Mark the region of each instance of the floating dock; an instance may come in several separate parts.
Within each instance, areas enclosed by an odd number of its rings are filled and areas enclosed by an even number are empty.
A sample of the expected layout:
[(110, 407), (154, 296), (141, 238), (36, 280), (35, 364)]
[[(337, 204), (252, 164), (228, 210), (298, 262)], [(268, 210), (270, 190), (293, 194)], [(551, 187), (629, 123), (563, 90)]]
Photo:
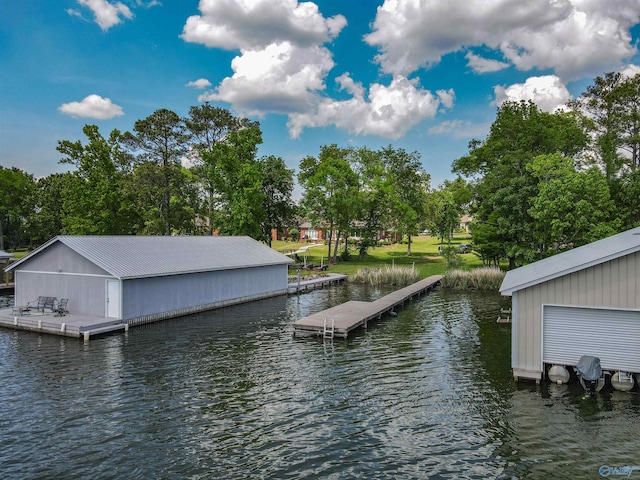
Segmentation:
[(43, 313), (34, 311), (29, 314), (15, 315), (12, 308), (0, 309), (0, 327), (5, 327), (15, 329), (32, 331), (84, 339), (87, 342), (91, 336), (118, 331), (124, 331), (129, 327), (120, 320), (110, 320), (103, 318), (69, 314), (62, 316), (57, 316), (53, 313)]
[(431, 290), (440, 283), (442, 275), (434, 275), (389, 294), (373, 302), (351, 301), (314, 314), (294, 322), (294, 334), (318, 335), (331, 338), (336, 337), (346, 338), (351, 331), (361, 326), (366, 327), (369, 320), (381, 318), (384, 313), (392, 312), (395, 307), (401, 306), (407, 301)]
[(346, 280), (347, 275), (341, 274), (326, 274), (322, 276), (306, 280), (305, 277), (300, 277), (300, 281), (293, 282), (288, 284), (288, 290), (289, 294), (293, 294), (303, 292), (309, 290), (313, 290), (317, 288), (323, 288), (328, 285), (332, 285)]

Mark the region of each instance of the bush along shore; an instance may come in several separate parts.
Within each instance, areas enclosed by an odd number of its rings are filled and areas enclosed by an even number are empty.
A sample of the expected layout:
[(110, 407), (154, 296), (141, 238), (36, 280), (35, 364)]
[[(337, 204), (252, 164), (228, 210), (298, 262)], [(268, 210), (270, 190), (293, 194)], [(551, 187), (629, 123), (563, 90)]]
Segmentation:
[(444, 275), (441, 281), (442, 287), (460, 290), (498, 290), (505, 276), (505, 272), (496, 267), (482, 267), (467, 271), (458, 269), (448, 270)]
[(355, 283), (374, 285), (408, 285), (416, 282), (420, 280), (420, 274), (415, 268), (409, 267), (384, 267), (376, 269), (360, 269), (354, 274), (349, 276), (349, 281)]

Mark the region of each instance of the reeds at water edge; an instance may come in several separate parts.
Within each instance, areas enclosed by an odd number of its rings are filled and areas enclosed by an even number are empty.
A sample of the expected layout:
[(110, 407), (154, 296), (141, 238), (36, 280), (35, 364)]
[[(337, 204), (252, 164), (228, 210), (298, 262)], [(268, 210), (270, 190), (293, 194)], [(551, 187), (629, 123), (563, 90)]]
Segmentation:
[(479, 290), (498, 290), (505, 276), (505, 272), (496, 267), (481, 267), (469, 271), (457, 269), (450, 270), (445, 273), (441, 281), (442, 287), (460, 290), (468, 290), (472, 289)]

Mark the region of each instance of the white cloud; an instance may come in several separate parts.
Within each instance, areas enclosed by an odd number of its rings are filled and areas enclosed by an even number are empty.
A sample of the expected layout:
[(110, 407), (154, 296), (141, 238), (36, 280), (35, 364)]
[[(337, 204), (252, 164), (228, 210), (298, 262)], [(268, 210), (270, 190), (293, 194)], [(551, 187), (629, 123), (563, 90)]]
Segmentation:
[(623, 77), (628, 78), (632, 78), (639, 74), (640, 74), (640, 66), (632, 64), (629, 64), (622, 68), (620, 71)]
[(508, 68), (511, 64), (496, 60), (483, 58), (483, 57), (476, 55), (469, 51), (465, 56), (468, 61), (467, 66), (471, 68), (474, 72), (479, 74), (499, 71)]
[(71, 16), (75, 16), (79, 18), (84, 19), (84, 18), (81, 12), (78, 10), (70, 8), (69, 8), (65, 10), (67, 14), (68, 14)]
[(150, 1), (137, 0), (136, 4), (140, 7), (146, 8), (150, 8), (156, 6), (160, 6), (163, 4), (158, 0), (148, 0)]
[(121, 16), (127, 19), (133, 18), (133, 14), (129, 8), (121, 2), (111, 3), (106, 0), (78, 0), (78, 4), (88, 7), (94, 14), (96, 23), (98, 24), (103, 31), (105, 31), (117, 24), (122, 22)]
[(212, 85), (210, 81), (209, 80), (204, 78), (201, 78), (194, 81), (192, 81), (188, 82), (185, 86), (189, 87), (193, 87), (198, 89), (202, 89), (210, 87)]
[(551, 69), (565, 81), (616, 68), (624, 61), (636, 53), (636, 46), (632, 44), (629, 29), (640, 21), (640, 3), (636, 0), (618, 0), (613, 8), (609, 2), (593, 0), (468, 0), (386, 0), (378, 9), (372, 32), (364, 39), (381, 52), (375, 57), (385, 72), (407, 75), (419, 68), (438, 63), (443, 55), (476, 46), (484, 46), (495, 50), (520, 70)]
[(323, 17), (315, 3), (295, 0), (201, 0), (199, 6), (202, 15), (189, 17), (180, 36), (186, 41), (201, 43), (211, 47), (240, 50), (240, 54), (232, 60), (233, 75), (224, 79), (216, 88), (200, 96), (199, 101), (224, 101), (232, 104), (235, 110), (245, 115), (261, 115), (269, 112), (286, 113), (309, 111), (318, 103), (318, 93), (326, 89), (325, 78), (334, 65), (331, 52), (323, 45), (340, 33), (347, 21), (340, 15), (329, 18)]
[(308, 47), (324, 43), (337, 36), (346, 24), (346, 19), (341, 15), (328, 18), (323, 17), (315, 3), (309, 2), (300, 3), (296, 0), (200, 0), (199, 7), (202, 15), (195, 15), (188, 18), (180, 37), (187, 41), (230, 50), (254, 50), (264, 48), (271, 44), (284, 42), (303, 47)]
[[(324, 98), (313, 111), (289, 115), (288, 125), (291, 137), (297, 138), (305, 127), (322, 127), (332, 125), (358, 135), (377, 135), (394, 139), (402, 137), (414, 126), (426, 118), (433, 118), (442, 102), (430, 92), (417, 87), (417, 81), (399, 77), (394, 78), (388, 87), (377, 83), (370, 85), (367, 98), (365, 98), (365, 90), (362, 85), (353, 81), (347, 73), (336, 79), (342, 89), (352, 94), (352, 99), (340, 101)], [(448, 102), (453, 101), (454, 96), (452, 91), (442, 92), (438, 94)]]
[(63, 104), (57, 109), (63, 113), (75, 117), (99, 119), (108, 119), (125, 114), (121, 107), (112, 103), (111, 99), (102, 97), (94, 94), (86, 96), (81, 102), (72, 102)]
[(259, 115), (266, 112), (288, 113), (306, 111), (316, 103), (316, 92), (325, 89), (324, 80), (327, 73), (334, 65), (329, 51), (322, 47), (297, 48), (289, 43), (285, 42), (280, 44), (272, 44), (263, 49), (246, 51), (232, 61), (233, 76), (225, 78), (215, 91), (201, 95), (198, 101), (223, 101), (233, 104), (234, 108), (246, 115)]
[(457, 120), (444, 121), (437, 125), (430, 128), (428, 132), (435, 135), (446, 135), (459, 138), (473, 138), (485, 136), (489, 132), (490, 126), (489, 124), (473, 124), (472, 122), (464, 120), (456, 119)]
[(454, 104), (455, 100), (455, 93), (453, 89), (447, 90), (437, 90), (436, 93), (440, 102), (442, 103), (443, 107), (448, 108), (452, 108)]
[(572, 98), (570, 93), (558, 77), (554, 75), (534, 77), (528, 78), (524, 84), (514, 84), (506, 88), (502, 86), (494, 86), (494, 92), (496, 97), (495, 102), (499, 106), (506, 101), (512, 101), (531, 100), (543, 111), (550, 112), (554, 112), (563, 106)]

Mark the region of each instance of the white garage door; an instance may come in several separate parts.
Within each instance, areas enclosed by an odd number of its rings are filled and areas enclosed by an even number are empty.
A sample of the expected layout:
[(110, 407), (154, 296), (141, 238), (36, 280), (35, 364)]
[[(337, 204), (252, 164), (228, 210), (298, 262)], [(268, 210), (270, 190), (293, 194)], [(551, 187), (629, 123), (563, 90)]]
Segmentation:
[(632, 311), (597, 309), (553, 306), (543, 306), (543, 362), (548, 364), (577, 365), (579, 358), (583, 355), (590, 355), (600, 358), (602, 369), (607, 370), (615, 370), (640, 373), (640, 312)]

